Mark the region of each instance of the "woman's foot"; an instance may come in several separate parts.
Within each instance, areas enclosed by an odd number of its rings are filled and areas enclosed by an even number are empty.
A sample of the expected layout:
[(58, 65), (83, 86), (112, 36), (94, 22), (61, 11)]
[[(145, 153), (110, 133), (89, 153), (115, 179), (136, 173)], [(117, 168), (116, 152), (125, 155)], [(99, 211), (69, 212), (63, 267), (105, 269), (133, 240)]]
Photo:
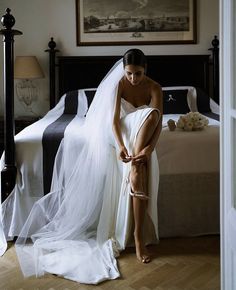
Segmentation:
[(136, 256), (139, 262), (140, 262), (145, 264), (150, 262), (151, 260), (150, 255), (149, 255), (147, 250), (143, 243), (142, 239), (139, 238), (134, 234), (135, 245), (136, 249)]

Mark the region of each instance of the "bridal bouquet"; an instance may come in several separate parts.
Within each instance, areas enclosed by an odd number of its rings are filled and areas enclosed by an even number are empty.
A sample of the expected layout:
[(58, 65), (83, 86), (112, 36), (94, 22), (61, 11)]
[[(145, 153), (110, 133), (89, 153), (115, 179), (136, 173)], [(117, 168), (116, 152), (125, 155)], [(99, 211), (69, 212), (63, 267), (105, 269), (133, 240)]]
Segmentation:
[(185, 131), (189, 131), (200, 130), (204, 129), (204, 127), (208, 125), (209, 121), (206, 117), (198, 112), (190, 112), (180, 117), (179, 117), (178, 121), (175, 124), (174, 120), (171, 120), (171, 118), (168, 122), (168, 126), (171, 131), (175, 130), (176, 127)]

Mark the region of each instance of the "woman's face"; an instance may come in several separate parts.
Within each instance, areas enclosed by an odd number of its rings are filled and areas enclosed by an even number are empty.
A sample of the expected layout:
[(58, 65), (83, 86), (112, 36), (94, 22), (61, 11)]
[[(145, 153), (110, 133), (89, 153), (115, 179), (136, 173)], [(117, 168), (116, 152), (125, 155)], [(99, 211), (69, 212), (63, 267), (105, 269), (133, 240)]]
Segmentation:
[(143, 81), (145, 71), (144, 67), (140, 66), (132, 65), (126, 65), (124, 69), (125, 71), (125, 76), (130, 83), (131, 85), (136, 86), (141, 83), (142, 79)]

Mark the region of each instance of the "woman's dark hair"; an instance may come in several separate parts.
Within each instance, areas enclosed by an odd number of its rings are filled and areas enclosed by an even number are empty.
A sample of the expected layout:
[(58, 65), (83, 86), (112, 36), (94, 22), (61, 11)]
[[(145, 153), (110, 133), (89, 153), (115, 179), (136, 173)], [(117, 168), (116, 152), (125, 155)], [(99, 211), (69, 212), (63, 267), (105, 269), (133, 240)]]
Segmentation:
[(138, 49), (130, 49), (124, 54), (123, 58), (123, 62), (124, 68), (127, 65), (132, 65), (141, 66), (145, 68), (146, 68), (147, 61), (146, 57), (142, 51)]

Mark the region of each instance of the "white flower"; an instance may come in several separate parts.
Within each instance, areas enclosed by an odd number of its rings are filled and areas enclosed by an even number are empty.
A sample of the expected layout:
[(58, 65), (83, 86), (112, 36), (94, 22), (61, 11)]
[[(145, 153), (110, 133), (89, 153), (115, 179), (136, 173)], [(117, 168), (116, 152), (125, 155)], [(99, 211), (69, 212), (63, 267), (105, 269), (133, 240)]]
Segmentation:
[(191, 119), (185, 123), (184, 130), (187, 131), (192, 131), (194, 126), (193, 121), (192, 123)]
[(203, 129), (204, 127), (208, 125), (209, 121), (206, 117), (198, 112), (190, 112), (182, 116), (180, 116), (177, 122), (177, 128), (182, 129), (186, 131), (199, 130)]

